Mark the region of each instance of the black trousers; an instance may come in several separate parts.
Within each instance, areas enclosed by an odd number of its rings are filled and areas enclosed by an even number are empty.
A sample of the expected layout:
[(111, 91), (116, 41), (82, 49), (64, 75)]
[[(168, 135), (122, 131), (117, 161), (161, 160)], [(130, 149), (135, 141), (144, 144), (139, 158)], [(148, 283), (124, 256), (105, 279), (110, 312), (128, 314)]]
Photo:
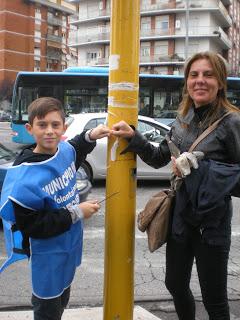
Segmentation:
[(229, 255), (230, 245), (222, 246), (213, 246), (202, 243), (201, 234), (197, 231), (195, 231), (189, 240), (184, 243), (172, 239), (171, 238), (167, 244), (166, 253), (166, 274), (165, 283), (167, 288), (173, 297), (173, 299), (176, 311), (180, 320), (195, 320), (195, 301), (189, 285), (190, 283), (191, 275), (194, 259), (195, 258), (196, 264), (202, 296), (203, 303), (208, 313), (210, 320), (230, 320), (227, 292), (227, 268)]
[(32, 296), (32, 301), (34, 316), (34, 320), (61, 320), (62, 315), (68, 303), (70, 296), (70, 288), (69, 286), (62, 294), (62, 295), (56, 298), (50, 299), (41, 299), (33, 295)]

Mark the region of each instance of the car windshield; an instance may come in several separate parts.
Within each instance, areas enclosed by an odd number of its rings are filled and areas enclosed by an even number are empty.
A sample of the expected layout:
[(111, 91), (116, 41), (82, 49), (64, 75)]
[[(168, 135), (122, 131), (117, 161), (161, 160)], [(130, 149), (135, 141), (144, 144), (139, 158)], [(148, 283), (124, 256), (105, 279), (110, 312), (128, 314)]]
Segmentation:
[(5, 148), (4, 146), (0, 145), (0, 164), (3, 164), (12, 160), (13, 160), (15, 156), (13, 152)]

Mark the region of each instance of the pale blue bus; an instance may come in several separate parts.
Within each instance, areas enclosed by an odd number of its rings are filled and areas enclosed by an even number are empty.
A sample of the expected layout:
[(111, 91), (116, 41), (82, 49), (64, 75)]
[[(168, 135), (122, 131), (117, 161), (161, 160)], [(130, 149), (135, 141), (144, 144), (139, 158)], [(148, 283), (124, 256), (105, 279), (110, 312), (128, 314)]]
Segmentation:
[[(13, 92), (12, 109), (12, 119), (13, 141), (17, 143), (26, 144), (32, 143), (33, 139), (27, 132), (25, 128), (25, 124), (28, 120), (27, 108), (30, 103), (37, 98), (47, 96), (55, 97), (61, 101), (64, 107), (66, 115), (80, 113), (99, 112), (103, 112), (107, 110), (108, 98), (108, 76), (109, 72), (108, 68), (98, 67), (72, 67), (60, 72), (19, 72), (16, 78)], [(139, 114), (154, 118), (165, 124), (169, 124), (175, 119), (177, 110), (182, 96), (183, 76), (177, 75), (149, 74), (139, 74)], [(234, 78), (228, 78), (228, 99), (235, 105), (240, 107), (240, 78)]]

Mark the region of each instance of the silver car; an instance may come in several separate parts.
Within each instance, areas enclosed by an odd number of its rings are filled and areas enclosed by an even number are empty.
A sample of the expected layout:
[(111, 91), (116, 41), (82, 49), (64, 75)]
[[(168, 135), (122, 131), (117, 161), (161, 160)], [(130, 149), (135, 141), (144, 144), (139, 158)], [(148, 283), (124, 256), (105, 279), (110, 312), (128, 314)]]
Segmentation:
[[(92, 181), (96, 179), (106, 179), (107, 145), (107, 138), (103, 138), (97, 141), (97, 145), (93, 151), (88, 155), (84, 164), (82, 165), (88, 175), (90, 180)], [(66, 123), (68, 127), (63, 137), (66, 141), (85, 130), (87, 130), (96, 127), (97, 125), (106, 123), (107, 113), (87, 113), (83, 114), (75, 114), (69, 116)], [(154, 145), (156, 145), (163, 140), (166, 134), (171, 128), (151, 118), (138, 115), (138, 130)], [(170, 164), (160, 169), (155, 169), (146, 164), (137, 156), (137, 178), (144, 180), (166, 180), (170, 179)]]

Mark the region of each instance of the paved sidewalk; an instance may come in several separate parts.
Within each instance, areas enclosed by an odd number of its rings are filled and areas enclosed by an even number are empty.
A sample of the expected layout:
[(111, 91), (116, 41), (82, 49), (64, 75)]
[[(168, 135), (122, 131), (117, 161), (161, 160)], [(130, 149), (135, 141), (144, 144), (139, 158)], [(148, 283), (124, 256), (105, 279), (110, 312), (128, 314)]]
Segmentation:
[[(103, 318), (103, 309), (99, 307), (97, 308), (90, 308), (70, 309), (66, 309), (62, 318), (62, 320), (102, 320)], [(3, 320), (28, 320), (33, 319), (32, 312), (33, 311), (20, 311), (16, 312), (0, 312), (0, 319)], [(137, 305), (134, 309), (134, 320), (160, 320), (160, 319)], [(116, 319), (120, 319), (120, 317), (116, 315)]]

